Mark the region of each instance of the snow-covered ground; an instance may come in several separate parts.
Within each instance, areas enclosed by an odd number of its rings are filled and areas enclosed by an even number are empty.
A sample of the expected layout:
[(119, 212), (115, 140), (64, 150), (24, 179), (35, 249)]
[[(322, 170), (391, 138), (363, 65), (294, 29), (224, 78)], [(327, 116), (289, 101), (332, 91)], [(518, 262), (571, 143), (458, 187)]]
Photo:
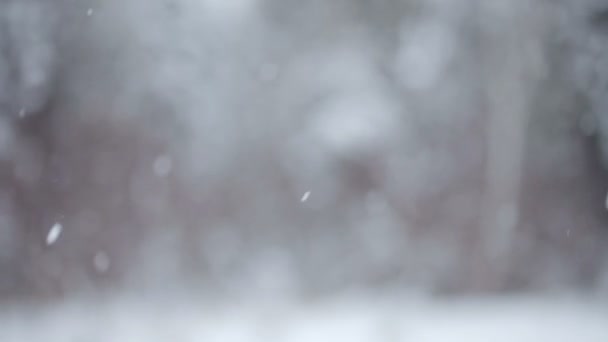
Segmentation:
[(243, 302), (228, 304), (201, 300), (157, 301), (126, 299), (103, 301), (76, 301), (50, 305), (21, 307), (3, 311), (0, 317), (0, 341), (12, 342), (47, 341), (51, 342), (160, 341), (250, 342), (259, 341), (309, 342), (340, 341), (356, 342), (409, 341), (467, 341), (548, 341), (601, 342), (608, 341), (608, 307), (605, 300), (575, 297), (510, 297), (479, 299), (450, 299), (434, 300), (406, 298), (380, 299), (357, 297), (306, 302)]

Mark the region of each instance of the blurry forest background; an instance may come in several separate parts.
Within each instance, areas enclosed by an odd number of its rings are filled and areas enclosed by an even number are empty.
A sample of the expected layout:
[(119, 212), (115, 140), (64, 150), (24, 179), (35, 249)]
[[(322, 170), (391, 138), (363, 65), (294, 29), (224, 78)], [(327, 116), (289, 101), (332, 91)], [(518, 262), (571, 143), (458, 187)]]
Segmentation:
[(605, 293), (608, 288), (608, 214), (606, 209), (608, 150), (608, 3), (600, 1), (523, 0), (507, 1), (457, 0), (128, 0), (84, 1), (1, 0), (0, 11), (0, 294), (7, 299), (26, 297), (60, 298), (74, 293), (191, 291), (219, 296), (318, 296), (355, 291), (420, 291), (442, 294), (524, 291), (580, 290)]

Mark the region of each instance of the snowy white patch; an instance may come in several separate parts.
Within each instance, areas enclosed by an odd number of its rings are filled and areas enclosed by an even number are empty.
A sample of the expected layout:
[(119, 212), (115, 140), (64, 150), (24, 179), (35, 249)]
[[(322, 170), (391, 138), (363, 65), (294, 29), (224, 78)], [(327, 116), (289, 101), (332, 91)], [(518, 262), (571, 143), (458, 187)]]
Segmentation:
[(305, 303), (296, 301), (281, 304), (254, 302), (222, 303), (216, 306), (197, 305), (195, 301), (172, 300), (172, 305), (159, 305), (155, 301), (118, 298), (97, 302), (89, 299), (79, 302), (57, 303), (46, 307), (27, 305), (15, 310), (1, 310), (0, 315), (0, 340), (5, 341), (191, 341), (222, 342), (333, 342), (337, 341), (368, 342), (413, 341), (437, 342), (456, 341), (479, 342), (494, 341), (498, 342), (575, 341), (585, 342), (608, 341), (608, 328), (606, 324), (606, 310), (601, 304), (582, 299), (570, 299), (557, 295), (558, 299), (528, 298), (476, 299), (433, 302), (415, 299), (371, 300), (352, 298), (318, 301)]
[(454, 52), (454, 36), (446, 26), (435, 23), (428, 23), (412, 30), (408, 30), (401, 49), (398, 54), (397, 69), (398, 74), (403, 85), (412, 90), (427, 90), (433, 86), (438, 82)]
[(312, 192), (309, 191), (305, 192), (302, 196), (300, 200), (302, 203), (307, 201), (309, 198), (311, 194), (311, 193)]
[(96, 271), (100, 273), (104, 273), (108, 271), (110, 267), (111, 262), (109, 257), (105, 252), (101, 251), (101, 252), (96, 253), (93, 260), (93, 264), (95, 268)]
[(55, 223), (51, 228), (48, 233), (46, 239), (46, 245), (50, 245), (55, 244), (62, 232), (63, 228), (62, 224), (59, 223)]
[(385, 142), (387, 137), (391, 136), (392, 130), (395, 124), (394, 120), (394, 108), (379, 95), (372, 92), (353, 93), (346, 96), (340, 96), (324, 104), (317, 113), (317, 118), (313, 123), (312, 130), (317, 140), (321, 142), (336, 153), (346, 155), (354, 155), (376, 149)]
[(153, 169), (156, 176), (161, 177), (165, 177), (169, 175), (172, 169), (173, 164), (172, 159), (168, 156), (164, 155), (157, 158), (156, 158), (153, 165)]

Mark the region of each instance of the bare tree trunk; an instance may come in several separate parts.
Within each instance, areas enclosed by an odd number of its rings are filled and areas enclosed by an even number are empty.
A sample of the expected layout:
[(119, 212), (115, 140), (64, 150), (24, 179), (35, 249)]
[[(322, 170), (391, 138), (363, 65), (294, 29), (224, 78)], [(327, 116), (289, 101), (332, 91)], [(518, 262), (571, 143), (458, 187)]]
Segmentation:
[(520, 189), (525, 148), (525, 139), (531, 107), (532, 94), (542, 72), (542, 41), (541, 22), (537, 3), (532, 0), (518, 0), (506, 2), (477, 0), (479, 20), (483, 107), (481, 112), (486, 121), (485, 178), (479, 219), (480, 241), (473, 265), (473, 287), (479, 290), (497, 290), (504, 285), (504, 276), (509, 271), (506, 261), (511, 250), (518, 221)]

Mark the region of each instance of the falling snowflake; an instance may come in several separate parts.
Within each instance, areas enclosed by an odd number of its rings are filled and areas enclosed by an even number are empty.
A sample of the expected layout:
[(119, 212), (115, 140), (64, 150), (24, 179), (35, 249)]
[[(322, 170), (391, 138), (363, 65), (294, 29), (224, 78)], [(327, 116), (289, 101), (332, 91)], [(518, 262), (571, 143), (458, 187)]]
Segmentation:
[(306, 192), (305, 192), (301, 198), (301, 200), (299, 200), (303, 203), (306, 202), (309, 198), (311, 194), (311, 193), (312, 192), (308, 191)]
[(93, 9), (91, 8), (89, 8), (86, 13), (88, 17), (89, 16), (92, 16), (93, 14)]
[(62, 232), (63, 228), (63, 226), (59, 223), (55, 223), (51, 228), (48, 233), (46, 239), (46, 243), (47, 245), (51, 245), (55, 243), (58, 239)]

